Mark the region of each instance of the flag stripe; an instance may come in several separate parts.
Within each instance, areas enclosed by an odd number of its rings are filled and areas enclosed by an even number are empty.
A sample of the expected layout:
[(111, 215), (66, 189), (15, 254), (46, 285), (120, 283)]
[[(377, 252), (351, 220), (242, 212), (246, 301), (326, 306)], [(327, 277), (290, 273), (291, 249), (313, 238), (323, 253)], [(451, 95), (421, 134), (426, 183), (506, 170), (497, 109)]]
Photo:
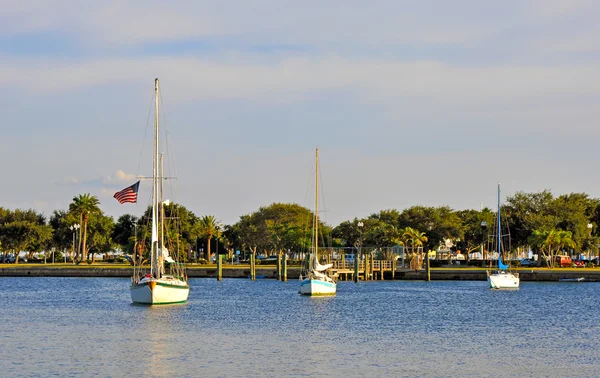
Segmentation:
[(126, 203), (136, 203), (137, 201), (137, 195), (140, 181), (139, 181), (134, 184), (116, 193), (115, 193), (113, 197), (121, 204)]

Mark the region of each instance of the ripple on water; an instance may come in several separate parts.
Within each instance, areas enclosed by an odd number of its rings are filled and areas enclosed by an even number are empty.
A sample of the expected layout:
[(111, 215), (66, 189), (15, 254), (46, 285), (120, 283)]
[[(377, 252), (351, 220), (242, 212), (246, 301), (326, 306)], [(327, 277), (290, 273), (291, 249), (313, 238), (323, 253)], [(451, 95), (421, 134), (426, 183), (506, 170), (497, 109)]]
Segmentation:
[(89, 278), (2, 278), (0, 286), (0, 340), (5, 358), (0, 359), (0, 370), (8, 376), (229, 376), (233, 377), (284, 376), (309, 377), (326, 375), (345, 376), (437, 376), (450, 377), (595, 376), (600, 365), (597, 310), (599, 284), (523, 283), (518, 291), (487, 290), (485, 282), (457, 281), (418, 282), (402, 281), (339, 283), (337, 297), (311, 298), (297, 295), (298, 281), (282, 282), (271, 280), (228, 280), (192, 279), (189, 302), (185, 305), (148, 307), (131, 305), (127, 279)]

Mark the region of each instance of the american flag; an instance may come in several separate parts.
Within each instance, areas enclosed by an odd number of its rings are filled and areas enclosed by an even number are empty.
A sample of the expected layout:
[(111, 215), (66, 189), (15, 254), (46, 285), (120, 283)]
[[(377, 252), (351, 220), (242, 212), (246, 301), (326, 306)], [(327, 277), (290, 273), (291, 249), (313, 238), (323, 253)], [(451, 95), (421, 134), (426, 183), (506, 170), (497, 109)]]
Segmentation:
[(116, 193), (115, 193), (113, 197), (121, 204), (128, 202), (131, 203), (136, 203), (137, 201), (137, 194), (140, 182), (141, 181), (139, 181), (134, 184)]

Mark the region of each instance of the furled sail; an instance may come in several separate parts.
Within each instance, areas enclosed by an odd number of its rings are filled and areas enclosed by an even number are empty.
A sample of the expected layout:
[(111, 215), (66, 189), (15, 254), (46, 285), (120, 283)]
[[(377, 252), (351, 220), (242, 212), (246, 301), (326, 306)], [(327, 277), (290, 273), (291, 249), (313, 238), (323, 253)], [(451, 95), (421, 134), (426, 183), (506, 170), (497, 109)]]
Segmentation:
[(170, 257), (170, 256), (167, 248), (163, 247), (162, 250), (162, 254), (165, 260), (166, 261), (170, 263), (176, 262)]
[(332, 267), (333, 265), (332, 263), (324, 265), (322, 265), (317, 261), (315, 261), (315, 265), (314, 270), (320, 272), (324, 271)]

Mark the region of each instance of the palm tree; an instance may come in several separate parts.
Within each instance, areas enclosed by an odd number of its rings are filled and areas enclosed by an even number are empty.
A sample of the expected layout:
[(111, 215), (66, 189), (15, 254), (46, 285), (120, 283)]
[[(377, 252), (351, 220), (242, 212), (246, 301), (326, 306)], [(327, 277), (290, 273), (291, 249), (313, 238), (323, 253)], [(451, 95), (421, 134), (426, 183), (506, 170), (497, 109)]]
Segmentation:
[(215, 217), (211, 215), (208, 215), (201, 218), (199, 224), (199, 229), (200, 237), (203, 237), (207, 239), (207, 243), (206, 260), (210, 262), (211, 251), (211, 247), (210, 242), (213, 237), (220, 237), (221, 226), (219, 221), (217, 221)]
[[(424, 243), (428, 241), (428, 237), (426, 236), (424, 232), (421, 232), (413, 229), (413, 233), (411, 242), (412, 242), (413, 247), (421, 247), (421, 254), (423, 254), (423, 248)], [(429, 258), (428, 254), (425, 258)]]
[(418, 248), (420, 246), (422, 247), (424, 243), (428, 241), (428, 239), (424, 232), (419, 231), (410, 227), (406, 227), (402, 235), (402, 239), (404, 240), (404, 244), (407, 245), (410, 240), (411, 248), (411, 257), (412, 255), (411, 264), (411, 268), (417, 270), (420, 266), (419, 259), (417, 258)]
[[(534, 230), (528, 239), (528, 242), (534, 246), (539, 247), (551, 267), (554, 267), (554, 256), (560, 252), (563, 248), (567, 247), (572, 248), (576, 247), (576, 244), (572, 237), (572, 233), (570, 231), (558, 230)], [(544, 248), (547, 248), (547, 254), (545, 253)]]
[(86, 193), (74, 197), (72, 202), (69, 206), (69, 211), (73, 213), (79, 217), (83, 232), (83, 236), (80, 240), (76, 256), (76, 259), (79, 258), (78, 262), (81, 262), (86, 251), (87, 229), (90, 214), (99, 214), (101, 211), (99, 207), (100, 202), (96, 196)]

